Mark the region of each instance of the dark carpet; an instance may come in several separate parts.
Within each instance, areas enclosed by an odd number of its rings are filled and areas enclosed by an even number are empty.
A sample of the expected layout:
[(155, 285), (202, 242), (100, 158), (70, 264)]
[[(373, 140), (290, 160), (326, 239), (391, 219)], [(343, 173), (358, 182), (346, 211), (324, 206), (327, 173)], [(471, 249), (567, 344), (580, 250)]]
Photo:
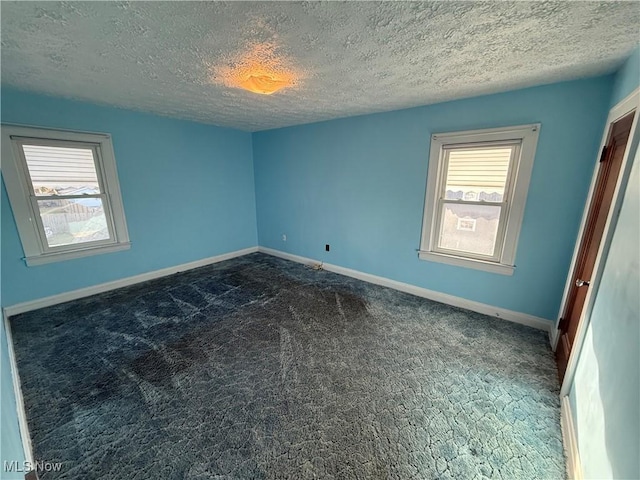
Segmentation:
[(555, 364), (546, 333), (258, 253), (169, 277), (13, 317), (11, 323), (35, 458), (64, 464), (60, 473), (44, 473), (43, 479), (425, 479), (466, 478), (553, 479), (565, 477), (559, 418), (559, 388)]

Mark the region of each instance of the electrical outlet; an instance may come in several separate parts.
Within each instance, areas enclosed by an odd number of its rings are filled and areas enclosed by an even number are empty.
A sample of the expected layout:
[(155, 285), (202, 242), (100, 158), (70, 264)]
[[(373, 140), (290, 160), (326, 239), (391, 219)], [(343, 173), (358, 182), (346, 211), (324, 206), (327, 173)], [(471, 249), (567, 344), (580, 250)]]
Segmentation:
[(286, 242), (287, 241), (287, 237), (286, 234), (282, 234), (282, 241)]
[(331, 245), (327, 244), (325, 246), (325, 251), (329, 252), (330, 250), (330, 246)]

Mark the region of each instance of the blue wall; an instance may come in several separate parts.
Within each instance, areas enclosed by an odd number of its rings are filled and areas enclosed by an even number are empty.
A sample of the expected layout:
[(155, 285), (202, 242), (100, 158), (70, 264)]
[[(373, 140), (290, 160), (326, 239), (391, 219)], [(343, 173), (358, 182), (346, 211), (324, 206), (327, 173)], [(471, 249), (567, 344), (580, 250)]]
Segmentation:
[(21, 259), (24, 255), (4, 186), (2, 184), (2, 301), (5, 306), (155, 270), (257, 245), (251, 134), (213, 126), (20, 92), (2, 88), (2, 122), (111, 133), (112, 137), (126, 216), (132, 247), (128, 250), (28, 268)]
[(637, 46), (630, 56), (618, 71), (615, 76), (613, 90), (610, 105), (614, 106), (630, 94), (638, 85), (640, 81), (640, 46)]
[[(613, 77), (606, 77), (562, 83), (393, 112), (355, 117), (255, 133), (253, 139), (259, 241), (260, 245), (327, 262), (476, 301), (552, 320), (556, 318), (609, 104)], [(516, 260), (516, 271), (512, 277), (419, 260), (416, 253), (420, 240), (430, 137), (432, 133), (533, 123), (542, 124)], [(331, 244), (331, 252), (324, 253), (325, 243)]]
[[(640, 448), (640, 376), (637, 369), (640, 364), (640, 304), (637, 297), (640, 287), (640, 160), (640, 128), (636, 127), (635, 139), (629, 148), (629, 162), (634, 159), (609, 250), (604, 261), (604, 267), (578, 361), (569, 396), (574, 424), (576, 428), (582, 469), (585, 478), (640, 478), (640, 463), (638, 459)], [(612, 97), (612, 105), (625, 98), (640, 85), (640, 50), (636, 50), (616, 75)]]

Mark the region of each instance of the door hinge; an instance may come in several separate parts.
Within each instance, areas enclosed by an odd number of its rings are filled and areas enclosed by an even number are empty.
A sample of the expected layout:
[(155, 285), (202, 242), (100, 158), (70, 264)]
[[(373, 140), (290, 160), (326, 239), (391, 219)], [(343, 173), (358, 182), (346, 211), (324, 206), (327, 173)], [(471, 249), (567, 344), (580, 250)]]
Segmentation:
[(558, 331), (559, 329), (562, 333), (564, 331), (566, 327), (566, 323), (567, 323), (565, 318), (560, 318), (560, 320), (558, 326)]
[(599, 162), (601, 163), (605, 161), (608, 149), (606, 145), (604, 145), (602, 150)]

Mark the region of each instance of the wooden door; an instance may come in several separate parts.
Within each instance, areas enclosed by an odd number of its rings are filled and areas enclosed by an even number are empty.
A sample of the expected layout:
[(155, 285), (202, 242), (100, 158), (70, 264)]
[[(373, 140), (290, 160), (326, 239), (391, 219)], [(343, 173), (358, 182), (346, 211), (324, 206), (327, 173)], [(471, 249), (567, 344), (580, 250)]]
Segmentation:
[(608, 140), (600, 158), (601, 165), (598, 174), (586, 221), (574, 270), (572, 274), (572, 282), (563, 314), (559, 325), (560, 339), (556, 352), (560, 381), (563, 380), (572, 348), (594, 268), (597, 255), (603, 235), (605, 226), (614, 197), (614, 193), (621, 167), (635, 112), (631, 112), (611, 125)]

